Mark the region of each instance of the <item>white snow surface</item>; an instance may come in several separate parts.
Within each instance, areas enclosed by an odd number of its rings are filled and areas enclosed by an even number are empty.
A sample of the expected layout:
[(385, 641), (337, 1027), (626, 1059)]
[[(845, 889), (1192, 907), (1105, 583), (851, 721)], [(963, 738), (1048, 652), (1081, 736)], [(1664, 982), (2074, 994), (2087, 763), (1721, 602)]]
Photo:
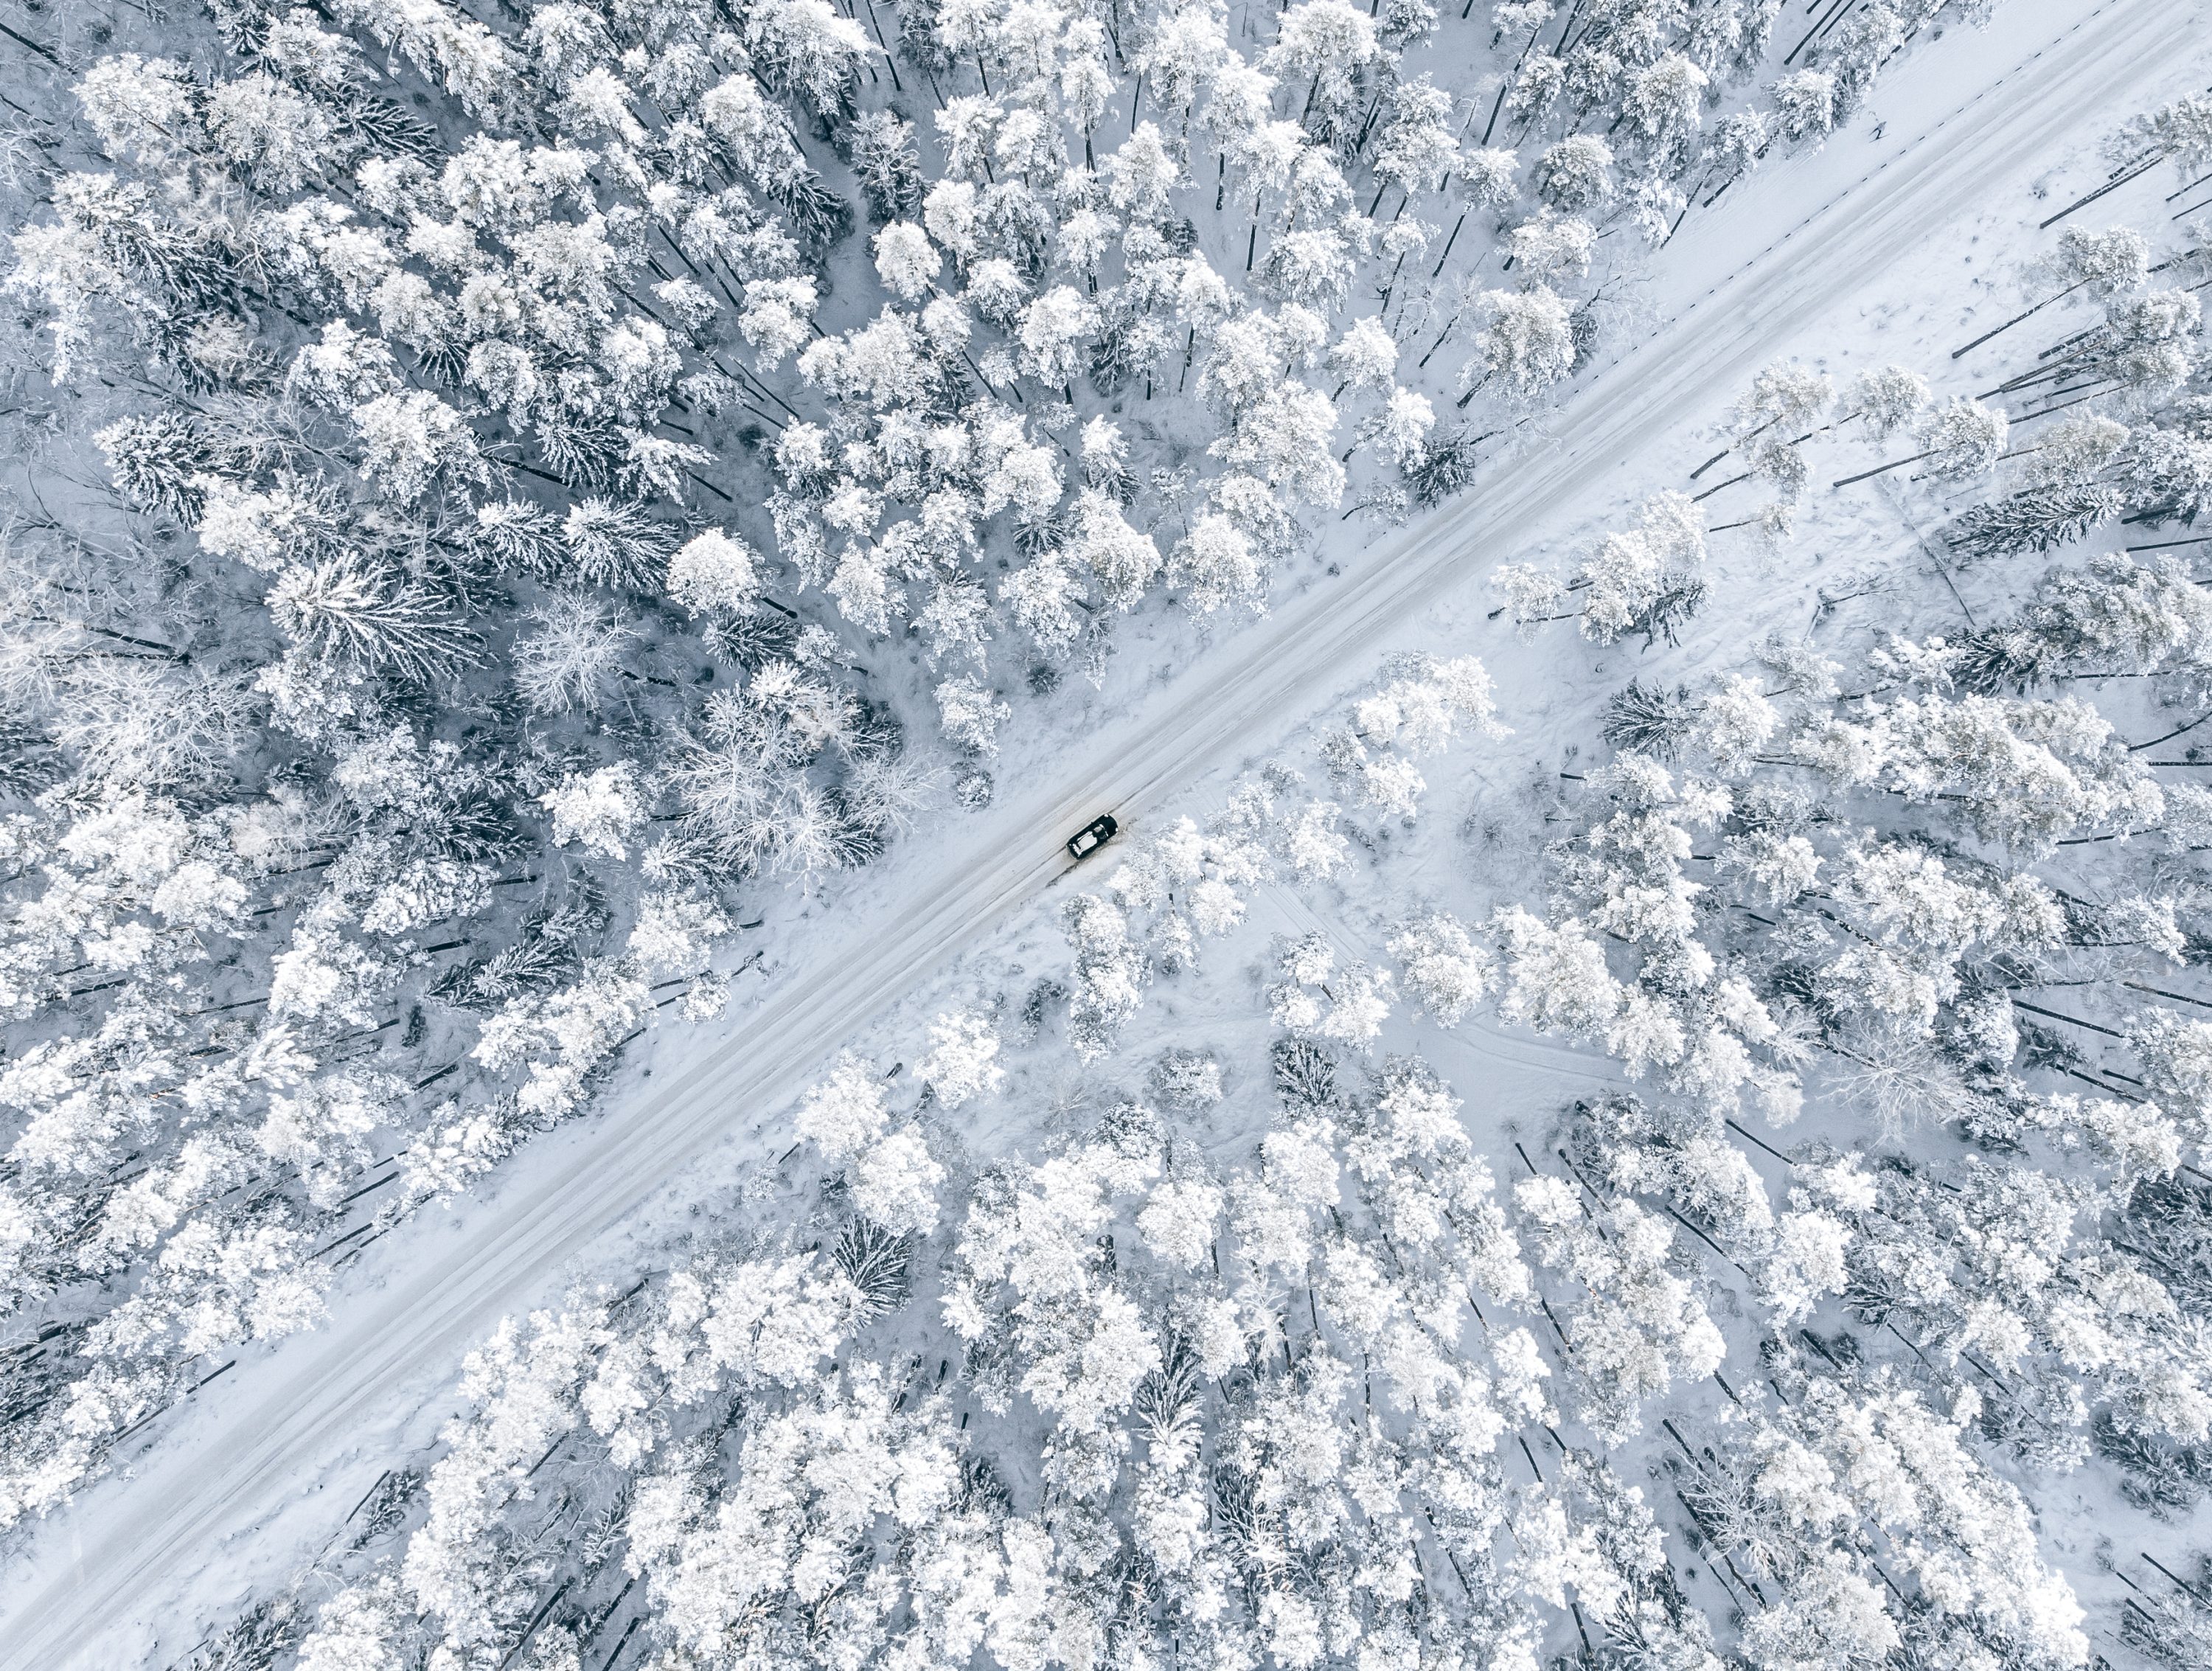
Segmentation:
[[(1070, 870), (1060, 841), (1101, 810), (1137, 832), (1266, 758), (1401, 645), (1483, 655), (1515, 738), (1474, 769), (1503, 785), (1591, 730), (1608, 659), (1559, 637), (1517, 646), (1481, 582), (1497, 562), (1533, 557), (1614, 506), (1677, 480), (1699, 450), (1692, 436), (1761, 365), (1790, 352), (1848, 359), (1919, 302), (1915, 276), (1989, 232), (1993, 257), (2039, 217), (2029, 188), (2129, 112), (2203, 84), (2207, 52), (2198, 8), (2185, 0), (2011, 0), (1985, 33), (1954, 29), (1881, 82), (1874, 110), (1825, 149), (1739, 185), (1688, 241), (1653, 262), (1630, 347), (1581, 386), (1541, 439), (1498, 464), (1441, 513), (1388, 537), (1340, 532), (1329, 569), (1187, 669), (1163, 668), (1140, 700), (1008, 744), (994, 805), (895, 853), (833, 905), (776, 925), (769, 982), (715, 1027), (668, 1036), (608, 1093), (604, 1112), (537, 1142), (473, 1200), (407, 1221), (347, 1273), (321, 1331), (241, 1361), (156, 1430), (161, 1441), (42, 1524), (0, 1587), (0, 1665), (43, 1668), (165, 1663), (248, 1591), (313, 1559), (381, 1467), (431, 1441), (462, 1353), (492, 1324), (594, 1273), (624, 1271), (720, 1183), (790, 1145), (789, 1102), (839, 1045), (862, 1036), (964, 954), (1005, 948), (1095, 873)], [(1487, 1109), (1534, 1109), (1619, 1075), (1601, 1059), (1482, 1022), (1438, 1033), (1437, 1063), (1480, 1121)], [(1729, 605), (1707, 616), (1696, 656), (1725, 666), (1820, 584), (1810, 572), (1726, 574)], [(1285, 888), (1264, 890), (1278, 927), (1303, 933), (1322, 926)], [(1912, 360), (1949, 369), (1935, 337)], [(2000, 284), (1989, 318), (2014, 305)]]

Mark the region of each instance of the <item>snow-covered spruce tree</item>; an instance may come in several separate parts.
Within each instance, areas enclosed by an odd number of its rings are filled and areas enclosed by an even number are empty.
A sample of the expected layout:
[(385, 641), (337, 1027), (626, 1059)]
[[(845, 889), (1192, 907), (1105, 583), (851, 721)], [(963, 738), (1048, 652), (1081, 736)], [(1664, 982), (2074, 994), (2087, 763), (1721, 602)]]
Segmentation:
[[(716, 309), (696, 279), (648, 283), (645, 176), (587, 19), (557, 9), (514, 41), (441, 8), (404, 20), (368, 7), (353, 15), (225, 11), (226, 67), (211, 77), (136, 52), (93, 64), (74, 91), (95, 157), (52, 179), (52, 215), (17, 236), (13, 287), (47, 311), (52, 359), (115, 486), (11, 521), (5, 582), (9, 860), (4, 886), (9, 1224), (0, 1307), (46, 1331), (9, 1369), (14, 1430), (0, 1520), (51, 1507), (128, 1430), (216, 1366), (223, 1347), (311, 1323), (326, 1274), (405, 1206), (464, 1187), (535, 1127), (574, 1110), (613, 1054), (668, 1004), (702, 1019), (720, 1007), (710, 961), (746, 881), (861, 863), (912, 817), (926, 779), (900, 757), (898, 726), (854, 689), (848, 653), (763, 597), (780, 578), (733, 526), (673, 384), (712, 357), (696, 330)], [(435, 131), (402, 112), (412, 88), (440, 118)]]
[[(1570, 579), (1531, 564), (1500, 564), (1492, 577), (1524, 635), (1553, 620), (1575, 617), (1584, 637), (1604, 645), (1629, 632), (1642, 634), (1647, 648), (1662, 637), (1673, 643), (1681, 625), (1701, 608), (1706, 588), (1699, 572), (1706, 553), (1705, 526), (1693, 501), (1686, 495), (1670, 491), (1656, 495), (1642, 507), (1637, 527), (1604, 535)], [(1568, 608), (1579, 596), (1581, 609)]]
[[(1690, 486), (1726, 465), (1734, 471), (1691, 493), (1658, 495), (1644, 507), (1640, 529), (1607, 534), (1571, 574), (1538, 563), (1505, 563), (1492, 576), (1515, 622), (1527, 630), (1572, 616), (1600, 643), (1628, 630), (1668, 637), (1701, 603), (1704, 587), (1696, 573), (1706, 536), (1750, 527), (1772, 544), (1789, 538), (1819, 456), (1853, 441), (1893, 451), (1899, 434), (1917, 443), (1911, 452), (1834, 478), (1836, 490), (1902, 470), (1942, 507), (1945, 542), (1962, 563), (2062, 550), (2118, 518), (2136, 525), (2190, 520), (2212, 501), (2212, 454), (2203, 445), (2203, 397), (2190, 391), (2200, 350), (2201, 307), (2185, 281), (2210, 258), (2195, 243), (2153, 264), (2150, 244), (2130, 228), (2118, 228), (2096, 234), (2064, 234), (2040, 264), (2068, 281), (2063, 295), (2101, 299), (2105, 319), (2056, 341), (2021, 371), (1978, 395), (1936, 399), (1925, 378), (1904, 366), (1872, 367), (1844, 384), (1794, 362), (1771, 366), (1756, 376), (1719, 428), (1724, 445), (1687, 475)], [(1764, 483), (1777, 498), (1709, 526), (1695, 507), (1741, 483)], [(2019, 441), (2012, 425), (2069, 414)], [(1977, 503), (1960, 495), (1994, 478), (1998, 493)]]
[[(2003, 1651), (2040, 1664), (2081, 1662), (2081, 1612), (2030, 1547), (2020, 1506), (1972, 1480), (1984, 1463), (2039, 1477), (2105, 1468), (2130, 1501), (2166, 1512), (2203, 1496), (2212, 1387), (2203, 1287), (2204, 1090), (2194, 969), (2204, 929), (2195, 857), (2207, 841), (2193, 732), (2205, 703), (2205, 607), (2180, 538), (2200, 504), (2196, 313), (2179, 292), (2155, 293), (2129, 234), (2058, 252), (2081, 275), (2101, 249), (2114, 254), (2105, 315), (1993, 394), (2041, 424), (2003, 460), (2001, 414), (1930, 401), (1910, 373), (1869, 373), (1820, 416), (1809, 391), (1783, 445), (1917, 427), (1928, 487), (1959, 556), (1978, 562), (2033, 554), (2053, 563), (2040, 579), (1977, 574), (2001, 599), (1957, 639), (1881, 640), (1850, 672), (1803, 647), (1769, 644), (1759, 667), (1675, 687), (1631, 685), (1603, 726), (1615, 759), (1577, 780), (1597, 797), (1555, 856), (1549, 909), (1503, 911), (1471, 949), (1498, 962), (1500, 1014), (1607, 1050), (1641, 1092), (1588, 1098), (1553, 1129), (1561, 1177), (1521, 1186), (1553, 1224), (1559, 1267), (1600, 1249), (1582, 1226), (1635, 1201), (1689, 1234), (1663, 1269), (1759, 1319), (1778, 1409), (1728, 1371), (1727, 1423), (1809, 1420), (1820, 1442), (1896, 1418), (1923, 1437), (1897, 1451), (1951, 1475), (1940, 1496), (1981, 1504), (1946, 1565), (1980, 1592), (1972, 1626), (1932, 1590), (1915, 1598), (1894, 1564), (1864, 1565), (1866, 1525), (1925, 1512), (1891, 1489), (1851, 1506), (1875, 1450), (1824, 1459), (1767, 1434), (1743, 1448), (1670, 1431), (1685, 1502), (1746, 1609), (1741, 1647), (1756, 1664), (1803, 1664), (1808, 1655)], [(2188, 1607), (2130, 1601), (2121, 1635), (2157, 1661), (2191, 1639)], [(1629, 1363), (1652, 1378), (1671, 1370), (1668, 1304), (1646, 1309)], [(1810, 1540), (1806, 1482), (1836, 1490), (1842, 1540)], [(1743, 1122), (1790, 1123), (1813, 1106), (1817, 1134), (1780, 1150)], [(1631, 1236), (1617, 1232), (1594, 1268), (1603, 1282), (1633, 1281)], [(1523, 617), (1561, 611), (1565, 583), (1534, 576)], [(1570, 1341), (1593, 1309), (1606, 1342), (1601, 1285), (1583, 1312), (1551, 1296)], [(1954, 482), (1994, 476), (1995, 496), (1960, 510)], [(1764, 441), (1749, 413), (1711, 466)], [(2152, 551), (2113, 550), (2122, 516)], [(1404, 975), (1433, 954), (1409, 933)], [(2156, 269), (2195, 277), (2187, 250)], [(1634, 1379), (1609, 1363), (1604, 1392)]]
[[(428, 1474), (403, 1558), (361, 1549), (307, 1634), (313, 1650), (562, 1662), (645, 1631), (690, 1655), (774, 1655), (803, 1664), (1059, 1663), (1172, 1650), (1210, 1663), (1360, 1664), (1362, 1654), (1477, 1650), (1517, 1666), (1590, 1638), (1660, 1663), (1712, 1667), (1723, 1645), (1760, 1671), (1784, 1671), (1832, 1648), (1864, 1660), (1912, 1641), (2042, 1668), (2082, 1663), (2081, 1608), (2039, 1551), (2021, 1496), (1976, 1455), (1990, 1409), (1968, 1376), (1863, 1364), (1874, 1342), (1795, 1328), (1831, 1318), (1861, 1249), (1907, 1245), (1868, 1220), (1887, 1186), (1848, 1158), (1800, 1156), (1779, 1212), (1712, 1104), (1607, 1098), (1577, 1111), (1553, 1160), (1508, 1193), (1472, 1151), (1456, 1097), (1419, 1060), (1359, 1064), (1303, 1023), (1237, 1083), (1273, 1088), (1277, 1108), (1249, 1157), (1224, 1154), (1139, 1100), (1109, 1096), (1100, 1123), (985, 1167), (909, 1232), (873, 1218), (854, 1157), (927, 1104), (848, 1052), (802, 1103), (799, 1129), (830, 1170), (793, 1219), (617, 1294), (592, 1294), (497, 1336), (472, 1363), (468, 1413)], [(1729, 1246), (1777, 1325), (1755, 1367), (1727, 1367), (1691, 1248)], [(1663, 1540), (1658, 1503), (1671, 1496), (1686, 1513), (1719, 1609), (1700, 1612)], [(1474, 943), (1432, 916), (1393, 954), (1420, 959), (1425, 988)], [(1624, 1468), (1623, 1437), (1643, 1424), (1669, 1452), (1656, 1480)], [(941, 1019), (933, 1053), (972, 1030)], [(1219, 1107), (1219, 1071), (1192, 1110)]]
[[(1778, 1332), (1820, 1316), (1861, 1330), (1857, 1345), (1948, 1408), (1968, 1395), (1980, 1433), (2045, 1466), (2076, 1467), (2096, 1445), (2160, 1491), (2161, 1457), (2204, 1443), (2212, 1418), (2212, 1363), (2202, 1352), (2203, 1299), (2174, 1262), (2141, 1251), (2190, 1223), (2181, 1160), (2211, 1137), (2185, 989), (2174, 985), (2199, 932), (2195, 893), (2174, 888), (2175, 854), (2203, 844), (2202, 789), (2160, 781), (2085, 702), (1958, 692), (1968, 648), (1895, 641), (1875, 653), (1851, 698), (1777, 653), (1765, 672), (1783, 700), (1732, 674), (1660, 702), (1634, 689), (1615, 729), (1641, 745), (1588, 776), (1590, 813), (1555, 853), (1555, 898), (1544, 916), (1514, 907), (1492, 924), (1502, 1017), (1597, 1044), (1667, 1100), (1598, 1099), (1568, 1124), (1584, 1184), (1657, 1204), (1741, 1268)], [(1786, 1158), (1736, 1144), (1743, 1118), (1792, 1122), (1808, 1094), (1859, 1103), (1891, 1137), (1935, 1120), (1978, 1151), (1946, 1159), (1902, 1147), (1869, 1173), (1812, 1146)], [(2153, 675), (2181, 666), (2182, 635), (2096, 642), (2097, 659), (2134, 653)], [(2194, 587), (2140, 596), (2122, 619), (2187, 623), (2203, 610)], [(2103, 589), (2130, 580), (2124, 560), (2081, 572), (2080, 632), (2095, 636)], [(1587, 1234), (1569, 1195), (1544, 1205), (1562, 1237)], [(1780, 1158), (1786, 1200), (1773, 1200), (1753, 1160)], [(1424, 948), (1410, 937), (1399, 952), (1411, 973)]]
[[(1905, 1649), (1972, 1659), (1999, 1652), (2021, 1664), (2057, 1668), (2089, 1662), (2083, 1611), (2065, 1581), (2041, 1559), (2026, 1502), (1962, 1441), (1971, 1416), (1931, 1408), (1920, 1394), (1881, 1374), (1838, 1376), (1826, 1364), (1777, 1382), (1779, 1407), (1762, 1398), (1724, 1418), (1721, 1443), (1676, 1453), (1678, 1491), (1707, 1547), (1756, 1598), (1741, 1630), (1742, 1651), (1762, 1671), (1805, 1664), (1872, 1662)], [(1916, 1599), (1903, 1602), (1903, 1583), (1917, 1582)]]
[[(68, 421), (29, 442), (73, 484), (95, 439), (106, 484), (18, 508), (4, 574), (9, 1144), (6, 1304), (56, 1331), (9, 1370), (24, 1388), (0, 1520), (46, 1505), (228, 1343), (311, 1319), (322, 1264), (355, 1254), (392, 1206), (453, 1192), (582, 1098), (615, 1051), (666, 1003), (714, 1012), (709, 959), (748, 881), (821, 878), (869, 857), (914, 817), (927, 782), (855, 671), (865, 638), (910, 630), (972, 802), (1009, 711), (991, 649), (1012, 628), (1039, 661), (1102, 663), (1110, 618), (1162, 586), (1200, 611), (1264, 601), (1268, 574), (1347, 490), (1385, 516), (1465, 485), (1476, 443), (1434, 421), (1464, 335), (1425, 393), (1404, 349), (1500, 313), (1463, 276), (1509, 249), (1543, 325), (1509, 355), (1517, 400), (1584, 351), (1596, 322), (1578, 287), (1611, 216), (1662, 236), (1708, 167), (1708, 98), (1760, 76), (1769, 28), (1760, 6), (1628, 9), (1554, 39), (1526, 6), (1505, 26), (1316, 0), (1270, 21), (1247, 57), (1202, 8), (836, 8), (819, 0), (502, 9), (347, 0), (315, 10), (218, 0), (83, 64), (69, 116), (5, 188), (24, 199), (8, 288), (42, 323), (41, 377), (70, 391)], [(1892, 38), (1935, 15), (1925, 3), (1844, 31), (1850, 101)], [(1462, 36), (1513, 76), (1475, 140)], [(1325, 818), (1292, 838), (1298, 872), (1335, 862)]]
[[(835, 1170), (794, 1204), (811, 1223), (680, 1258), (673, 1272), (503, 1325), (472, 1357), (441, 1454), (392, 1470), (394, 1513), (335, 1560), (329, 1587), (289, 1613), (301, 1667), (498, 1661), (551, 1666), (604, 1656), (642, 1631), (678, 1656), (776, 1657), (800, 1665), (1066, 1665), (1174, 1653), (1211, 1666), (1409, 1662), (1468, 1650), (1517, 1667), (1589, 1630), (1685, 1666), (1712, 1666), (1710, 1632), (1663, 1558), (1647, 1492), (1559, 1431), (1532, 1280), (1490, 1170), (1471, 1152), (1451, 1091), (1420, 1061), (1396, 1059), (1358, 1076), (1309, 1043), (1304, 1070), (1250, 1077), (1278, 1104), (1255, 1150), (1215, 1165), (1170, 1118), (1126, 1099), (1036, 1158), (1007, 1157), (958, 1189), (936, 1229), (892, 1237), (861, 1215), (848, 1156), (901, 1100), (864, 1059), (848, 1053), (805, 1102), (801, 1125)], [(1516, 1432), (1547, 1457), (1532, 1480)]]
[(1972, 556), (2044, 551), (2084, 537), (2103, 520), (2125, 512), (2134, 523), (2188, 522), (2212, 503), (2212, 452), (2207, 451), (2201, 395), (2189, 392), (2190, 379), (2201, 353), (2201, 309), (2188, 289), (2117, 292), (2106, 303), (2106, 320), (2065, 340), (1998, 390), (2036, 413), (2089, 406), (2039, 434), (2036, 447), (2022, 449), (2012, 494), (1962, 514), (1952, 538)]
[(1415, 760), (1445, 750), (1464, 729), (1493, 740), (1506, 732), (1497, 719), (1493, 684), (1479, 659), (1465, 656), (1445, 659), (1419, 652), (1395, 658), (1385, 667), (1375, 690), (1354, 702), (1345, 723), (1325, 728), (1317, 750), (1332, 776), (1357, 803), (1409, 822), (1416, 817), (1426, 787)]

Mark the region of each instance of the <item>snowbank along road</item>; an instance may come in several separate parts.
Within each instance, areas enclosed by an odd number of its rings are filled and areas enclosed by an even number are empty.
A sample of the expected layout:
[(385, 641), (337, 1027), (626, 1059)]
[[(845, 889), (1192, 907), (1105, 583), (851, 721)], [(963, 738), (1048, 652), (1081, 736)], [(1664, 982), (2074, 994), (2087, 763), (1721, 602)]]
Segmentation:
[[(1066, 770), (968, 823), (955, 851), (915, 859), (890, 895), (902, 908), (825, 931), (720, 1042), (491, 1189), (453, 1228), (389, 1237), (383, 1286), (341, 1299), (326, 1327), (227, 1376), (129, 1477), (110, 1480), (37, 1530), (29, 1556), (0, 1593), (0, 1663), (10, 1668), (118, 1667), (187, 1649), (191, 1616), (229, 1599), (214, 1571), (232, 1540), (276, 1517), (327, 1516), (326, 1534), (380, 1465), (347, 1454), (452, 1376), (464, 1351), (501, 1316), (556, 1292), (564, 1269), (665, 1186), (793, 1095), (819, 1060), (957, 953), (1051, 889), (1069, 866), (1061, 840), (1102, 809), (1130, 825), (1208, 774), (1254, 758), (1375, 658), (1394, 631), (1499, 560), (1523, 550), (1667, 434), (1671, 417), (1726, 398), (1828, 307), (1850, 296), (1974, 204), (2019, 186), (2031, 167), (2185, 86), (2193, 0), (2109, 0), (2095, 8), (2021, 0), (1989, 30), (1925, 46), (1882, 87), (1891, 108), (1915, 85), (1923, 107), (1951, 114), (1874, 144), (1845, 133), (1878, 166), (1818, 207), (1760, 225), (1744, 190), (1698, 228), (1699, 261), (1729, 276), (1672, 313), (1572, 396), (1549, 441), (1225, 643), (1127, 720), (1067, 753)], [(331, 1484), (310, 1510), (298, 1501), (320, 1479)]]

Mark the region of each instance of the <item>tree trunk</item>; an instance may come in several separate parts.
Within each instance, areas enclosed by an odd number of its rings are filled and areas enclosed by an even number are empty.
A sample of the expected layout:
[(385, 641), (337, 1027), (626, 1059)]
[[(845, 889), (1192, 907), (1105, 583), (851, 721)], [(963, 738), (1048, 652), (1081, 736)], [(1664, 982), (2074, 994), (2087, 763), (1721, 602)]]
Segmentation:
[(1828, 14), (1813, 27), (1784, 58), (1784, 64), (1786, 68), (1803, 49), (1851, 3), (1851, 0), (1837, 0), (1836, 4)]
[(1968, 352), (2030, 318), (2041, 310), (2079, 289), (2090, 281), (2083, 278), (2044, 301), (2034, 305), (1951, 353), (1950, 357), (1955, 361)]
[(1872, 470), (1832, 483), (1832, 490), (1870, 478), (1931, 456), (1935, 449), (1929, 449), (1918, 453), (1887, 464)]
[(2039, 224), (2038, 230), (2046, 229), (2051, 225), (2146, 173), (2165, 159), (2166, 153), (2162, 149), (2148, 160), (2124, 171), (2098, 189), (2086, 195)]
[(1437, 265), (1432, 271), (1432, 279), (1440, 276), (1467, 217), (1467, 211), (1462, 210), (1460, 215)]
[(1510, 76), (1500, 87), (1489, 118), (1486, 125), (1481, 144), (1486, 147), (1489, 144), (1497, 121), (1511, 84)]
[(1456, 322), (1455, 319), (1447, 324), (1437, 337), (1429, 351), (1423, 357), (1417, 368), (1425, 368), (1434, 354), (1441, 349)]
[(867, 0), (871, 25), (878, 41), (879, 47), (884, 52), (893, 79), (895, 90), (903, 92), (892, 55), (883, 33), (872, 0)]
[(1380, 309), (1386, 315), (1394, 292), (1396, 280), (1404, 265), (1405, 255), (1401, 252), (1388, 281), (1381, 292)]

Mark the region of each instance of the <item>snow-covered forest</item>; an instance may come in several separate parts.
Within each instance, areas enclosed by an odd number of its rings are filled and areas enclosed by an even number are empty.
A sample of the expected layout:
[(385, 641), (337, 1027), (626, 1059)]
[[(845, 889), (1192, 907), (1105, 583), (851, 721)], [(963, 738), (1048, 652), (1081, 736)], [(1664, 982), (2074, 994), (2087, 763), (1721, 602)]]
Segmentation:
[[(763, 1051), (752, 1013), (834, 931), (860, 936), (959, 867), (1007, 794), (1238, 653), (1292, 600), (1353, 599), (1415, 539), (1464, 540), (1461, 604), (1407, 613), (1393, 648), (1348, 671), (1316, 662), (1299, 708), (1124, 816), (1121, 836), (728, 1128), (716, 1174), (501, 1303), (512, 1315), (350, 1434), (316, 1532), (239, 1519), (117, 1650), (72, 1632), (67, 1654), (205, 1671), (612, 1671), (747, 1664), (1137, 1668), (2193, 1668), (2212, 1651), (2212, 853), (2211, 601), (2197, 577), (2212, 461), (2201, 300), (2212, 269), (2212, 64), (2181, 39), (2163, 93), (2100, 107), (2050, 154), (1985, 250), (1697, 404), (1533, 548), (1484, 541), (1487, 501), (1562, 446), (1583, 390), (1679, 326), (1667, 276), (1754, 272), (1838, 191), (1906, 191), (1833, 156), (1952, 108), (1881, 107), (1889, 76), (1992, 53), (1989, 9), (1927, 0), (667, 0), (40, 3), (0, 18), (0, 1622), (15, 1618), (82, 1505), (132, 1501), (133, 1472), (437, 1243), (616, 1104), (652, 1109), (654, 1069)], [(2109, 26), (2049, 0), (2063, 59)]]

